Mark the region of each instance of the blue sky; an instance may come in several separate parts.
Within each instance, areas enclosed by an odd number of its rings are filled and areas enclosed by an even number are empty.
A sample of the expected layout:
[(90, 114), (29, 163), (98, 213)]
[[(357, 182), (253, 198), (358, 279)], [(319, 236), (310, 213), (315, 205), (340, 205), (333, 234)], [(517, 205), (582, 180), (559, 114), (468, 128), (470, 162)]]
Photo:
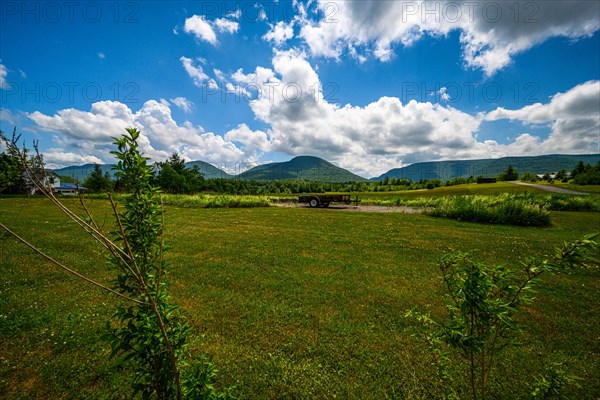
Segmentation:
[(177, 151), (189, 160), (205, 160), (234, 173), (260, 163), (287, 160), (298, 155), (316, 155), (366, 177), (376, 176), (392, 168), (420, 161), (564, 153), (600, 153), (600, 3), (594, 1), (450, 2), (428, 1), (282, 1), (277, 2), (175, 1), (3, 2), (0, 6), (0, 128), (10, 133), (15, 125), (27, 141), (38, 140), (50, 167), (111, 162), (111, 136), (119, 135), (125, 127), (134, 126), (143, 131), (142, 148), (156, 162)]

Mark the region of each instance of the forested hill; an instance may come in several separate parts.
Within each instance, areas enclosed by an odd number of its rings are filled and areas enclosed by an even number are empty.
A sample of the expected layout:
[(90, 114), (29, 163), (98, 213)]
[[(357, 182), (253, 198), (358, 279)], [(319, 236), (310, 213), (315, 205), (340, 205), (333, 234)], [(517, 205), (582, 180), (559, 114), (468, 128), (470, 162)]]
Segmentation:
[[(94, 169), (95, 164), (87, 164), (79, 166), (72, 166), (51, 170), (60, 176), (67, 176), (82, 182), (91, 174)], [(100, 166), (103, 172), (103, 173), (108, 172), (114, 179), (114, 172), (112, 169), (114, 166), (114, 164), (104, 164)]]
[(414, 163), (406, 167), (393, 169), (370, 180), (382, 180), (386, 177), (390, 178), (406, 178), (416, 181), (423, 179), (436, 179), (447, 180), (455, 178), (467, 178), (471, 176), (495, 177), (511, 165), (520, 173), (529, 172), (538, 174), (556, 172), (562, 169), (570, 172), (580, 160), (587, 164), (596, 164), (600, 159), (600, 154), (592, 155), (549, 155), (525, 157), (507, 157), (495, 159), (465, 160)]
[(289, 161), (285, 162), (266, 164), (255, 167), (236, 176), (241, 179), (258, 180), (302, 179), (306, 180), (322, 182), (352, 182), (365, 181), (366, 179), (334, 165), (318, 157), (304, 156), (298, 156)]
[(230, 179), (236, 177), (227, 173), (221, 169), (218, 168), (209, 163), (202, 161), (193, 161), (185, 163), (186, 167), (191, 168), (196, 165), (200, 171), (203, 175), (205, 179), (213, 179), (219, 178)]
[[(189, 169), (196, 165), (205, 178), (205, 179), (224, 178), (228, 179), (235, 177), (228, 174), (222, 170), (204, 161), (193, 161), (185, 163), (185, 164)], [(60, 176), (68, 176), (78, 180), (78, 181), (82, 181), (90, 175), (94, 168), (94, 164), (87, 164), (80, 166), (72, 166), (52, 170)], [(105, 164), (100, 166), (103, 172), (109, 172), (114, 179), (114, 171), (112, 170), (113, 164)]]

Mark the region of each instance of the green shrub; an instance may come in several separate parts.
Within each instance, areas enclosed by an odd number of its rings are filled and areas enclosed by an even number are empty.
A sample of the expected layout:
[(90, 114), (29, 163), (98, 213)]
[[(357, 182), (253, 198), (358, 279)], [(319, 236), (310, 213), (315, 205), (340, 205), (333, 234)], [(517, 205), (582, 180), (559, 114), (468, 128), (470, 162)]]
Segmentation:
[[(506, 356), (511, 348), (518, 346), (525, 331), (519, 320), (520, 311), (535, 300), (533, 286), (542, 275), (564, 272), (577, 266), (585, 266), (597, 260), (598, 243), (594, 239), (599, 235), (595, 233), (556, 249), (553, 256), (545, 260), (529, 259), (521, 263), (520, 267), (515, 269), (500, 265), (493, 265), (474, 260), (469, 253), (448, 253), (439, 260), (438, 265), (447, 290), (446, 302), (447, 318), (440, 320), (433, 319), (429, 313), (420, 312), (415, 309), (407, 311), (406, 316), (415, 318), (419, 326), (418, 333), (430, 347), (440, 381), (456, 386), (460, 379), (453, 380), (452, 375), (464, 376), (471, 390), (471, 399), (502, 398), (508, 397), (489, 393), (496, 366), (506, 361)], [(556, 365), (544, 376), (538, 377), (532, 396), (545, 399), (563, 394), (578, 378)], [(452, 361), (469, 366), (466, 376)], [(455, 395), (457, 387), (450, 387), (446, 395)]]
[(534, 399), (541, 399), (545, 400), (554, 398), (561, 399), (568, 399), (567, 395), (569, 387), (575, 386), (580, 387), (578, 383), (581, 378), (565, 370), (560, 363), (554, 363), (549, 366), (544, 374), (540, 374), (536, 377), (531, 397)]
[(539, 204), (535, 199), (530, 196), (520, 196), (508, 194), (503, 194), (498, 196), (482, 196), (478, 195), (470, 196), (452, 196), (442, 198), (438, 205), (431, 211), (431, 215), (438, 217), (442, 217), (466, 221), (495, 224), (526, 226), (547, 226), (551, 224), (550, 215), (547, 206)]
[(544, 196), (543, 201), (544, 203), (548, 204), (550, 210), (557, 211), (600, 211), (600, 199), (592, 196), (579, 196), (565, 195), (551, 194), (553, 195)]
[(529, 172), (525, 172), (520, 178), (521, 181), (528, 182), (536, 182), (540, 180), (537, 176), (538, 175)]
[(163, 195), (163, 203), (166, 204), (182, 207), (207, 208), (238, 208), (261, 207), (270, 207), (270, 202), (268, 198), (264, 196), (224, 195), (209, 195), (205, 194), (195, 195), (170, 195)]

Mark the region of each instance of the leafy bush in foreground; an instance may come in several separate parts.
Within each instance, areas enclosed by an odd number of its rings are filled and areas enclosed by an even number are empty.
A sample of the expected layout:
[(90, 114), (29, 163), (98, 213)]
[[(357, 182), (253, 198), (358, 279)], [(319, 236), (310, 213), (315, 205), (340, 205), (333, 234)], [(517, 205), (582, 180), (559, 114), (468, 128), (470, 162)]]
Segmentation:
[(431, 212), (432, 216), (450, 218), (465, 221), (498, 224), (526, 226), (547, 226), (551, 224), (549, 211), (546, 206), (541, 205), (532, 198), (525, 196), (517, 196), (509, 194), (503, 194), (499, 196), (454, 196), (442, 198), (435, 208)]
[[(535, 300), (533, 286), (542, 274), (563, 272), (577, 266), (585, 266), (597, 261), (597, 251), (599, 243), (594, 240), (599, 235), (595, 233), (556, 249), (553, 256), (545, 260), (530, 259), (521, 263), (523, 268), (514, 270), (503, 265), (492, 265), (474, 260), (469, 253), (447, 254), (437, 262), (447, 290), (446, 304), (447, 316), (444, 320), (434, 320), (429, 313), (420, 312), (414, 309), (407, 312), (406, 316), (415, 318), (420, 325), (419, 334), (429, 346), (438, 369), (438, 378), (443, 383), (456, 386), (460, 379), (452, 380), (452, 376), (457, 376), (456, 364), (452, 365), (453, 360), (467, 366), (468, 372), (464, 381), (468, 381), (472, 399), (503, 398), (497, 394), (490, 394), (490, 388), (497, 365), (505, 361), (509, 350), (519, 345), (524, 329), (518, 318), (521, 310)], [(547, 399), (561, 394), (578, 379), (555, 364), (546, 377), (538, 378), (532, 396)], [(446, 396), (456, 395), (456, 387), (449, 387), (446, 391)], [(466, 397), (466, 393), (462, 393), (461, 399)]]
[(0, 223), (2, 229), (56, 266), (86, 282), (94, 285), (127, 301), (117, 306), (114, 319), (106, 323), (107, 333), (102, 336), (111, 343), (111, 358), (117, 355), (120, 364), (130, 367), (133, 373), (132, 387), (134, 396), (139, 395), (145, 399), (234, 399), (230, 387), (220, 391), (215, 388), (217, 369), (211, 361), (201, 357), (190, 363), (189, 338), (191, 328), (178, 307), (169, 297), (164, 279), (168, 266), (163, 257), (164, 249), (164, 211), (158, 197), (161, 191), (150, 182), (152, 174), (146, 159), (139, 150), (137, 140), (141, 132), (129, 127), (127, 133), (114, 140), (118, 150), (112, 152), (118, 159), (116, 176), (126, 183), (129, 192), (124, 199), (123, 210), (119, 210), (117, 204), (109, 194), (109, 199), (115, 221), (112, 232), (108, 233), (98, 224), (81, 197), (80, 203), (85, 213), (81, 218), (59, 201), (40, 177), (46, 178), (43, 160), (35, 144), (36, 155), (29, 158), (26, 149), (21, 150), (18, 145), (19, 136), (13, 135), (11, 142), (2, 136), (9, 152), (19, 158), (27, 174), (38, 190), (84, 231), (92, 236), (102, 247), (113, 273), (112, 287), (107, 286), (60, 263)]

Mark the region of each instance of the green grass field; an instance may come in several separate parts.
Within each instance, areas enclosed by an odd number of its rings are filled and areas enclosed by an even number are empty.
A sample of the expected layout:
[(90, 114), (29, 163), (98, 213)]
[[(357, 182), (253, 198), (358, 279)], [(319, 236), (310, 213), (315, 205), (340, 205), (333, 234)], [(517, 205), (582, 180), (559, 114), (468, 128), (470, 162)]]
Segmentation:
[[(237, 393), (244, 399), (331, 399), (440, 398), (441, 392), (434, 379), (426, 346), (410, 336), (412, 322), (402, 317), (406, 309), (416, 306), (441, 316), (443, 312), (443, 286), (434, 262), (446, 251), (476, 250), (479, 260), (516, 265), (525, 257), (549, 255), (557, 245), (600, 229), (600, 213), (552, 212), (553, 226), (545, 228), (482, 225), (419, 215), (392, 213), (351, 213), (299, 208), (196, 209), (166, 206), (166, 225), (173, 298), (182, 306), (193, 327), (192, 353), (210, 353), (218, 364), (223, 383), (238, 385)], [(106, 358), (111, 348), (99, 339), (116, 299), (56, 269), (11, 238), (2, 237), (0, 251), (0, 399), (108, 399), (129, 397), (127, 369)], [(600, 391), (600, 271), (582, 269), (565, 276), (546, 276), (538, 289), (538, 302), (527, 308), (522, 322), (530, 327), (523, 346), (508, 354), (509, 361), (501, 365), (492, 388), (492, 398), (527, 398), (532, 377), (556, 360), (582, 378), (581, 387), (568, 391), (571, 399), (595, 399)], [(110, 274), (91, 240), (78, 231), (43, 198), (0, 198), (0, 220), (49, 254), (88, 275), (105, 282)], [(109, 207), (105, 200), (92, 200), (91, 207), (98, 219), (110, 225)], [(79, 207), (73, 198), (64, 201), (73, 208)]]

